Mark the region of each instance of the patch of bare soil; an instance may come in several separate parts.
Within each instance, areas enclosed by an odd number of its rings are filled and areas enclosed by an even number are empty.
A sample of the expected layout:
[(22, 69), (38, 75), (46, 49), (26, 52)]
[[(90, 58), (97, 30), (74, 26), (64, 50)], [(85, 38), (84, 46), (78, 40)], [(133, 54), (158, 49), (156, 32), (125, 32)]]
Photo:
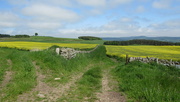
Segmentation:
[[(71, 76), (71, 80), (69, 80), (69, 82), (63, 85), (61, 84), (56, 87), (52, 87), (45, 83), (43, 81), (45, 77), (45, 76), (40, 73), (40, 67), (36, 65), (36, 62), (33, 62), (34, 67), (35, 65), (36, 70), (37, 82), (37, 86), (34, 88), (29, 92), (23, 94), (19, 96), (17, 101), (20, 102), (25, 102), (29, 101), (32, 102), (36, 101), (45, 102), (57, 102), (55, 101), (63, 95), (68, 93), (65, 92), (69, 92), (68, 91), (83, 74), (83, 72), (81, 73), (76, 74)], [(87, 69), (91, 66), (86, 66), (88, 67), (84, 69)]]
[(11, 77), (13, 73), (14, 72), (10, 71), (12, 68), (12, 61), (8, 59), (7, 61), (9, 66), (8, 71), (5, 72), (4, 79), (2, 82), (2, 84), (0, 86), (1, 87), (3, 88), (4, 87), (9, 83), (12, 78)]
[(42, 82), (45, 77), (45, 76), (40, 73), (39, 70), (40, 72), (40, 67), (36, 65), (36, 62), (33, 62), (33, 64), (36, 70), (37, 82), (37, 86), (31, 90), (31, 91), (18, 96), (18, 97), (17, 101), (20, 102), (35, 101), (35, 99), (39, 96), (37, 95), (42, 95), (41, 98), (45, 98), (43, 96), (49, 91), (47, 90), (51, 90), (51, 86), (50, 88), (46, 83)]
[(83, 72), (80, 72), (72, 75), (70, 80), (69, 81), (69, 82), (64, 85), (60, 84), (56, 89), (57, 90), (52, 90), (53, 98), (53, 100), (47, 100), (50, 101), (56, 101), (56, 100), (64, 95), (67, 95), (69, 91), (72, 86), (75, 86), (75, 82), (81, 78), (84, 73), (85, 72), (90, 68), (91, 68), (92, 65), (91, 64), (87, 66)]
[(98, 100), (95, 102), (126, 102), (126, 99), (120, 92), (114, 91), (119, 89), (118, 88), (117, 81), (113, 80), (112, 77), (109, 72), (111, 68), (104, 70), (103, 74), (102, 83), (102, 91), (101, 93), (97, 93)]

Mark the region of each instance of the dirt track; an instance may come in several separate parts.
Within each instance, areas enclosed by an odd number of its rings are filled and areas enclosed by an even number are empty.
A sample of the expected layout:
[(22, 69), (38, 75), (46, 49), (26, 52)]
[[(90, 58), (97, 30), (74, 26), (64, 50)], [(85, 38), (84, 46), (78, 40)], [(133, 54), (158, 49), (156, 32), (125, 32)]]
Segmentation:
[(61, 84), (58, 85), (58, 87), (54, 87), (50, 86), (44, 82), (43, 81), (45, 77), (46, 79), (46, 76), (42, 74), (41, 75), (40, 68), (40, 67), (36, 65), (36, 62), (33, 62), (34, 67), (36, 68), (37, 84), (35, 88), (34, 88), (30, 91), (21, 95), (20, 94), (17, 100), (19, 102), (26, 102), (28, 101), (33, 102), (39, 100), (39, 102), (57, 102), (55, 101), (63, 95), (68, 93), (65, 93), (71, 88), (69, 87), (74, 86), (76, 81), (80, 78), (81, 78), (84, 73), (85, 72), (90, 68), (91, 68), (92, 65), (91, 64), (87, 66), (83, 72), (80, 72), (77, 74), (70, 76), (71, 78), (65, 85)]
[(107, 70), (107, 68), (103, 71), (102, 86), (102, 91), (101, 93), (97, 93), (98, 100), (95, 102), (126, 102), (126, 98), (123, 96), (122, 95), (119, 91), (118, 93), (118, 85), (116, 80), (114, 80), (110, 73), (110, 70), (115, 67), (111, 67), (109, 68)]

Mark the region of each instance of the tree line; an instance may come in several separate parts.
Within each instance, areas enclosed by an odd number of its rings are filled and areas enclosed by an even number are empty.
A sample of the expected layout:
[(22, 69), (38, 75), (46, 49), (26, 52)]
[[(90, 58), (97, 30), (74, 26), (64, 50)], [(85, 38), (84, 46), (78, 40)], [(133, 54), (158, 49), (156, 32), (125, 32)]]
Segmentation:
[(10, 35), (6, 34), (0, 34), (0, 38), (6, 37), (10, 37)]
[(27, 35), (16, 35), (13, 37), (18, 38), (29, 38), (31, 36)]
[(11, 37), (18, 38), (29, 38), (30, 36), (25, 34), (21, 35), (18, 35), (12, 36), (8, 34), (0, 34), (0, 38), (7, 38)]
[[(12, 36), (13, 35), (7, 34), (0, 34), (0, 38), (7, 38), (11, 37), (14, 38), (29, 38), (30, 36), (26, 34), (20, 34)], [(35, 33), (35, 36), (38, 36), (38, 33)]]
[(104, 45), (180, 45), (180, 42), (172, 43), (174, 42), (167, 42), (163, 41), (151, 40), (139, 39), (135, 39), (135, 40), (121, 41), (106, 41), (105, 40)]
[(98, 37), (88, 36), (82, 36), (78, 37), (79, 39), (88, 40), (102, 40), (102, 39)]

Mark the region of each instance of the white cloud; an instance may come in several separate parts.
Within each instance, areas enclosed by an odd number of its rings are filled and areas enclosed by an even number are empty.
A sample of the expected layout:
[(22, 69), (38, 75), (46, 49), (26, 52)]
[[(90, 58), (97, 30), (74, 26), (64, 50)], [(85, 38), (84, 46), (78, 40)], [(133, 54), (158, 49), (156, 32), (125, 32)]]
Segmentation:
[(127, 31), (131, 30), (131, 31), (139, 28), (139, 24), (131, 18), (125, 17), (118, 19), (110, 22), (102, 26), (101, 28), (105, 29), (114, 30), (120, 30)]
[(172, 30), (179, 29), (180, 27), (180, 19), (175, 19), (173, 20), (165, 21), (165, 22), (158, 24), (154, 23), (156, 24), (151, 24), (149, 27), (156, 30), (162, 29), (163, 30)]
[(71, 0), (33, 0), (39, 3), (46, 2), (46, 4), (54, 4), (60, 6), (60, 5), (63, 6), (73, 6), (73, 4)]
[(106, 4), (106, 0), (78, 0), (76, 1), (83, 5), (92, 6), (98, 7), (101, 6), (105, 6)]
[(91, 36), (106, 37), (111, 37), (109, 36), (113, 37), (114, 35), (114, 37), (119, 36), (126, 36), (127, 34), (128, 33), (121, 30), (112, 30), (114, 31), (106, 30), (97, 30), (93, 29), (95, 30), (91, 30), (85, 29), (87, 30), (80, 29), (82, 30), (72, 29), (65, 29), (63, 30), (59, 30), (59, 33), (61, 33), (63, 37), (68, 36), (72, 38), (76, 38), (80, 36)]
[(92, 9), (92, 11), (91, 9), (89, 13), (94, 14), (92, 15), (97, 15), (102, 14), (102, 11), (97, 9)]
[(18, 26), (18, 22), (20, 19), (17, 15), (10, 12), (0, 12), (0, 16), (1, 14), (0, 19), (0, 27), (14, 27)]
[(137, 0), (141, 2), (147, 2), (151, 0), (149, 0)]
[(40, 4), (45, 4), (54, 5), (58, 5), (61, 6), (59, 5), (64, 6), (72, 6), (72, 0), (7, 0), (8, 2), (14, 5), (25, 5)]
[(134, 0), (108, 0), (108, 1), (113, 3), (114, 4), (123, 4), (132, 2)]
[(80, 18), (80, 16), (74, 12), (69, 10), (54, 6), (45, 5), (41, 4), (37, 4), (33, 5), (26, 7), (22, 10), (22, 13), (27, 16), (29, 20), (25, 21), (27, 22), (27, 26), (31, 27), (29, 28), (40, 29), (56, 29), (62, 27), (63, 23), (64, 24), (72, 23), (78, 21)]
[(56, 28), (61, 27), (61, 24), (60, 23), (52, 22), (29, 22), (28, 24), (27, 22), (27, 26), (31, 27), (29, 28), (38, 29), (47, 29), (45, 30), (50, 29), (48, 30), (54, 29), (58, 29)]
[[(11, 2), (7, 7), (0, 10), (0, 32), (6, 32), (32, 34), (35, 32), (47, 34), (52, 34), (52, 36), (67, 37), (77, 37), (81, 35), (107, 36), (133, 36), (140, 35), (155, 36), (159, 34), (167, 37), (169, 33), (169, 36), (179, 36), (180, 20), (173, 20), (165, 21), (168, 19), (175, 18), (179, 18), (179, 8), (176, 2), (180, 0), (3, 0), (2, 4), (7, 1)], [(161, 19), (162, 23), (156, 24), (158, 23), (153, 23), (154, 19)], [(159, 16), (161, 13), (169, 15), (165, 17)], [(158, 12), (156, 11), (151, 12), (151, 10), (155, 10), (152, 8), (159, 8)], [(141, 15), (138, 14), (144, 12), (149, 12)], [(166, 11), (160, 9), (170, 9)], [(57, 35), (61, 33), (63, 35)]]
[(171, 4), (171, 1), (173, 0), (155, 0), (152, 5), (154, 8), (163, 9), (165, 9), (170, 8)]
[(128, 22), (126, 23), (131, 22), (134, 21), (132, 19), (127, 17), (124, 17), (119, 20), (122, 22)]
[(107, 37), (117, 37), (138, 36), (142, 36), (140, 35), (149, 36), (179, 36), (180, 29), (180, 19), (166, 21), (162, 23), (156, 24), (151, 24), (150, 26), (144, 27), (140, 26), (140, 24), (135, 20), (137, 19), (127, 18), (129, 17), (124, 17), (119, 19), (118, 19), (110, 22), (106, 24), (101, 26), (102, 27), (90, 27), (82, 29), (67, 29), (59, 30), (60, 33), (64, 36), (69, 36), (74, 37), (90, 35), (92, 36)]
[(7, 0), (8, 2), (14, 5), (18, 5), (27, 4), (30, 2), (26, 0)]
[(137, 13), (141, 13), (145, 12), (145, 10), (144, 6), (138, 6), (136, 10)]
[(73, 38), (74, 37), (76, 37), (84, 35), (98, 36), (101, 37), (105, 36), (109, 37), (111, 36), (112, 38), (112, 36), (116, 37), (121, 36), (128, 36), (128, 34), (131, 34), (131, 36), (135, 36), (137, 33), (138, 31), (139, 33), (138, 29), (140, 29), (139, 24), (131, 18), (125, 17), (115, 20), (111, 21), (110, 22), (99, 27), (90, 27), (82, 29), (70, 29), (62, 30), (58, 31), (60, 32), (65, 35), (65, 34), (70, 35), (70, 34), (74, 34)]
[(66, 21), (71, 22), (75, 21), (79, 19), (79, 17), (76, 13), (69, 10), (58, 7), (51, 6), (47, 5), (38, 4), (34, 5), (27, 7), (23, 9), (23, 14), (27, 15), (28, 16), (36, 17), (36, 19), (41, 20), (41, 16), (44, 19), (49, 20), (53, 20)]
[(127, 4), (132, 2), (134, 0), (75, 0), (82, 6), (89, 6), (93, 8), (96, 8), (97, 10), (101, 10), (101, 11), (116, 7), (123, 4)]

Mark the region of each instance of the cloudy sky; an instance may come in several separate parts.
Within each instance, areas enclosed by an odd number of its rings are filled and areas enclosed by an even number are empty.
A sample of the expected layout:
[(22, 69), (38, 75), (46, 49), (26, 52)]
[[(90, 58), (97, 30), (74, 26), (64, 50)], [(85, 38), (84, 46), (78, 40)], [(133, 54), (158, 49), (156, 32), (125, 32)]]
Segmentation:
[(86, 36), (86, 35), (102, 37), (116, 37), (139, 36), (180, 36), (180, 0), (0, 0), (0, 34), (13, 34), (11, 35), (19, 34), (26, 34), (33, 35), (37, 32), (39, 35), (44, 36), (64, 37), (71, 38), (76, 38), (79, 36)]

